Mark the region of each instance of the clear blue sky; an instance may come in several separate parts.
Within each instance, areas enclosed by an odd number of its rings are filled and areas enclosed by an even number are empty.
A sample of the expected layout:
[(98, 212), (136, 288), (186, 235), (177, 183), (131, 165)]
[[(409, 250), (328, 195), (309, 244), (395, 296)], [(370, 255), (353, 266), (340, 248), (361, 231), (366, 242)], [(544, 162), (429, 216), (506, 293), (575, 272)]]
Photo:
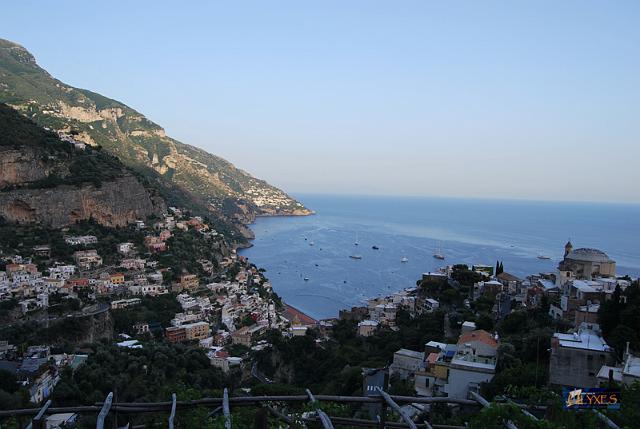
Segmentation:
[(24, 45), (50, 73), (67, 83), (95, 91), (124, 102), (164, 127), (170, 136), (222, 156), (250, 172), (292, 192), (311, 192), (467, 196), (575, 200), (640, 201), (640, 1), (429, 2), (425, 1), (305, 1), (173, 2), (113, 1), (106, 2), (22, 1), (3, 5), (1, 36)]

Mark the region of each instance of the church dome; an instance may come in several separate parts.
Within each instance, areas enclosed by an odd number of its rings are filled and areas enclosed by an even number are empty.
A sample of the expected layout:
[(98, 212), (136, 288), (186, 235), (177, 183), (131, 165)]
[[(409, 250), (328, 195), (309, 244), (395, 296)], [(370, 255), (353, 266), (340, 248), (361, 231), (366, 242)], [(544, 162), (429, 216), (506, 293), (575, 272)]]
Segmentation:
[(609, 263), (614, 262), (607, 254), (602, 251), (597, 249), (587, 248), (580, 248), (572, 251), (566, 256), (566, 259), (570, 259), (576, 261), (580, 261), (602, 263)]

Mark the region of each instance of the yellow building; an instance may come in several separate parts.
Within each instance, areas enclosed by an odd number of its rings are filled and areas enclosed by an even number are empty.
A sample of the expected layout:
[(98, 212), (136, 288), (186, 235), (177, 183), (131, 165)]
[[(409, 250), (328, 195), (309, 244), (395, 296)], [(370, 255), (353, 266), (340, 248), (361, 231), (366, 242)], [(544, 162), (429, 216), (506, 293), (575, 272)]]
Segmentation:
[(195, 322), (197, 323), (186, 324), (181, 326), (185, 329), (186, 340), (199, 340), (207, 338), (209, 336), (210, 330), (209, 324), (206, 322)]
[(124, 284), (125, 280), (124, 275), (123, 273), (116, 273), (110, 275), (110, 279), (111, 283), (117, 285)]

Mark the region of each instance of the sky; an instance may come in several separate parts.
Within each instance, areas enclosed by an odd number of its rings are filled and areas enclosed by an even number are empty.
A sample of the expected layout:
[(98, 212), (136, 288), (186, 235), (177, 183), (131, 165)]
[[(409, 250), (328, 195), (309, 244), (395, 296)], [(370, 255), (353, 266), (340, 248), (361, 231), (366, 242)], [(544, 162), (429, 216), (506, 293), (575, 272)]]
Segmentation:
[(24, 45), (50, 74), (71, 85), (92, 90), (129, 105), (165, 128), (170, 136), (223, 157), (256, 176), (293, 193), (332, 193), (633, 202), (640, 203), (640, 1), (431, 2), (427, 1), (286, 1), (188, 2), (136, 1), (87, 2), (22, 0), (3, 5), (0, 36)]

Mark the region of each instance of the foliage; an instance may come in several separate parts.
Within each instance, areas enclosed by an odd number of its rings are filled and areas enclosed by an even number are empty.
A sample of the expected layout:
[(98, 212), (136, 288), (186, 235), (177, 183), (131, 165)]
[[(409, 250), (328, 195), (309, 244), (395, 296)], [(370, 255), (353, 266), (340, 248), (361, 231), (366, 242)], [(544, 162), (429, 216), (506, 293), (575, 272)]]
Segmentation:
[(616, 287), (611, 299), (601, 303), (598, 315), (599, 323), (602, 329), (604, 337), (608, 344), (614, 347), (620, 358), (626, 347), (628, 341), (632, 350), (640, 351), (640, 283), (636, 281), (623, 292), (619, 286)]
[[(181, 312), (182, 308), (175, 298), (174, 294), (166, 294), (154, 297), (146, 296), (141, 297), (141, 303), (137, 306), (114, 310), (112, 312), (112, 316), (114, 320), (114, 328), (117, 333), (126, 333), (131, 335), (135, 334), (133, 327), (136, 323), (143, 322), (160, 325), (163, 328), (170, 326), (170, 321), (174, 318), (176, 313)], [(161, 335), (162, 331), (157, 333)]]
[(217, 260), (220, 254), (220, 242), (215, 239), (206, 239), (198, 232), (192, 229), (185, 231), (176, 229), (172, 232), (172, 236), (167, 240), (167, 250), (154, 256), (161, 266), (169, 268), (171, 271), (173, 280), (176, 280), (184, 272), (204, 276), (205, 274), (198, 260), (203, 259), (213, 261), (214, 267), (218, 267)]
[(362, 387), (362, 368), (386, 367), (390, 362), (394, 352), (401, 348), (422, 350), (428, 340), (442, 340), (444, 317), (443, 313), (437, 312), (412, 318), (404, 311), (399, 311), (397, 317), (398, 332), (382, 329), (372, 336), (368, 337), (357, 336), (357, 323), (352, 321), (341, 320), (334, 326), (332, 340), (316, 344), (315, 333), (311, 332), (304, 336), (285, 339), (276, 331), (267, 332), (267, 341), (272, 344), (272, 349), (256, 352), (255, 356), (261, 370), (268, 376), (280, 382), (300, 387), (309, 387), (313, 392), (339, 394), (360, 394)]
[(451, 277), (462, 285), (473, 286), (473, 284), (483, 280), (483, 275), (475, 271), (470, 270), (468, 266), (463, 264), (458, 264), (453, 266)]
[(87, 361), (74, 372), (64, 371), (60, 382), (53, 393), (53, 399), (57, 405), (86, 404), (102, 401), (108, 393), (115, 390), (120, 401), (137, 402), (167, 400), (171, 393), (187, 388), (194, 389), (195, 394), (200, 397), (212, 394), (229, 382), (219, 369), (212, 367), (203, 349), (188, 349), (181, 345), (173, 345), (166, 343), (149, 342), (141, 349), (132, 349), (100, 344), (94, 345), (94, 352)]
[(77, 150), (69, 143), (61, 141), (56, 134), (43, 129), (5, 104), (0, 103), (0, 146), (8, 147), (16, 149), (31, 148), (39, 156), (41, 164), (52, 170), (50, 174), (43, 179), (28, 183), (15, 185), (33, 188), (49, 188), (61, 185), (80, 185), (88, 182), (98, 187), (104, 181), (112, 180), (124, 174), (124, 167), (117, 158), (87, 146), (85, 150)]

